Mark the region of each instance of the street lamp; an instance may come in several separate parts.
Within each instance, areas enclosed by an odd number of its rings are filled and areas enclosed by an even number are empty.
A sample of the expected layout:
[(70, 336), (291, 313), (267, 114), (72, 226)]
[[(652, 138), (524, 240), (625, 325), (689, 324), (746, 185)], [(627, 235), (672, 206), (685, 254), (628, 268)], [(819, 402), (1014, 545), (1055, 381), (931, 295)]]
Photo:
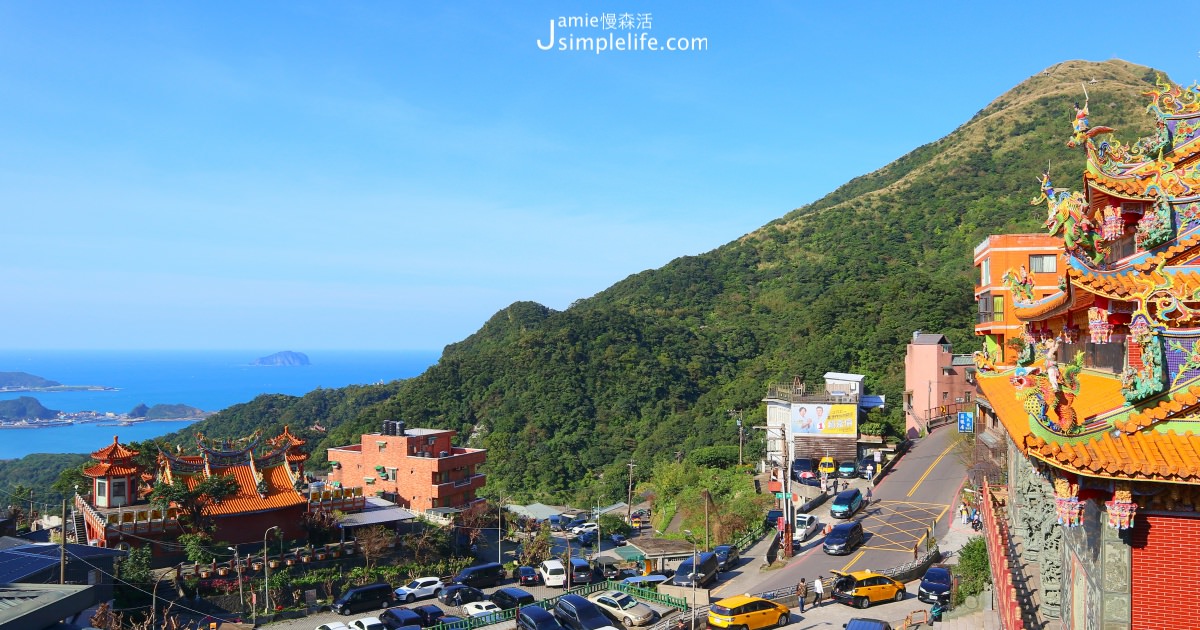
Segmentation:
[(264, 588), (264, 597), (265, 607), (264, 614), (270, 614), (269, 585), (269, 567), (267, 541), (268, 534), (273, 530), (279, 530), (279, 525), (273, 525), (264, 532), (263, 545)]
[(697, 553), (697, 544), (694, 534), (689, 530), (684, 530), (687, 535), (687, 540), (693, 544), (693, 562), (691, 570), (692, 572), (690, 576), (692, 594), (691, 601), (691, 630), (695, 630), (696, 626), (696, 587), (699, 576)]
[(238, 551), (235, 547), (227, 547), (227, 549), (234, 552), (234, 559), (236, 566), (239, 589), (239, 601), (242, 609), (244, 612), (245, 602), (243, 589), (242, 566), (239, 556)]

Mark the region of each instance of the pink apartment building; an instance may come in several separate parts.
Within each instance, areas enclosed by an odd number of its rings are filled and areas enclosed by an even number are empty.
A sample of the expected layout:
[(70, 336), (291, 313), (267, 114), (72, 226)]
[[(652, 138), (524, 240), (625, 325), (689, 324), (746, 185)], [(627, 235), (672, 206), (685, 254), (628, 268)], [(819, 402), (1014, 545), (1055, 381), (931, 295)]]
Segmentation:
[(975, 365), (971, 355), (953, 355), (951, 343), (941, 334), (916, 331), (907, 347), (905, 362), (905, 385), (904, 400), (906, 435), (911, 438), (915, 437), (932, 422), (936, 424), (953, 419), (959, 411), (974, 411), (973, 394), (975, 390), (974, 377)]

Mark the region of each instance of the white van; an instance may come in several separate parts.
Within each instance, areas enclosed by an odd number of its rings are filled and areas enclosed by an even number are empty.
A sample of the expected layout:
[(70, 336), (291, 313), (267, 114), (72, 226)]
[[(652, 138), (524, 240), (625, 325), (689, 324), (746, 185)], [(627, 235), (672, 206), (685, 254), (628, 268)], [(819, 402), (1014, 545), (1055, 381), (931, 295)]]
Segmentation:
[(567, 575), (566, 569), (561, 561), (556, 559), (550, 559), (541, 563), (538, 570), (542, 578), (544, 585), (550, 587), (565, 587), (566, 583)]

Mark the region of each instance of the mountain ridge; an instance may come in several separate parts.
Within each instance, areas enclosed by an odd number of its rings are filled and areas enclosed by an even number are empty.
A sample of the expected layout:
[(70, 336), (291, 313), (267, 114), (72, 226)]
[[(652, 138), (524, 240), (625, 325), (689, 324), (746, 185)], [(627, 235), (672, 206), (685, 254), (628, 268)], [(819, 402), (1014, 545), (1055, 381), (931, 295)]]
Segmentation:
[[(897, 402), (903, 390), (903, 352), (914, 329), (944, 333), (961, 353), (975, 349), (972, 250), (988, 234), (1039, 230), (1045, 209), (1028, 205), (1047, 162), (1060, 177), (1077, 173), (1084, 156), (1066, 147), (1075, 103), (1089, 90), (1092, 123), (1113, 126), (1124, 141), (1152, 132), (1141, 91), (1153, 85), (1155, 70), (1118, 60), (1103, 62), (1067, 61), (1034, 75), (992, 101), (944, 137), (918, 147), (878, 170), (852, 179), (827, 194), (707, 253), (676, 258), (660, 268), (635, 273), (560, 312), (532, 302), (513, 302), (464, 339), (446, 346), (439, 361), (418, 377), (386, 384), (315, 391), (302, 397), (264, 396), (229, 408), (170, 437), (176, 441), (199, 430), (212, 437), (237, 437), (255, 429), (274, 432), (286, 424), (311, 442), (313, 469), (325, 465), (325, 448), (357, 442), (358, 434), (377, 430), (383, 419), (459, 431), (460, 441), (489, 448), (488, 489), (519, 499), (566, 500), (625, 499), (626, 462), (636, 459), (635, 479), (649, 478), (656, 462), (676, 459), (708, 445), (738, 443), (732, 409), (742, 409), (748, 426), (763, 424), (762, 398), (769, 384), (798, 377), (817, 382), (826, 371), (865, 373), (869, 390)], [(866, 142), (892, 125), (884, 112), (847, 129), (848, 141)], [(868, 420), (898, 423), (902, 413), (896, 403)], [(751, 460), (763, 437), (752, 431), (746, 445)], [(327, 435), (301, 428), (314, 424), (329, 428)]]

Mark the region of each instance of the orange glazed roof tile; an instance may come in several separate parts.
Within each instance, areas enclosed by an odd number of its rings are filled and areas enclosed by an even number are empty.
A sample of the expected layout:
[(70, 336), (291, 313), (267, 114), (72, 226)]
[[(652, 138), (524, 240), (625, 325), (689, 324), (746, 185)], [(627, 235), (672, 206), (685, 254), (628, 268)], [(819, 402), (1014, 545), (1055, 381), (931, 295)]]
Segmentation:
[(116, 464), (108, 462), (100, 462), (87, 468), (82, 471), (84, 475), (93, 478), (104, 476), (129, 476), (139, 474), (140, 470), (136, 466), (124, 464)]
[(1113, 438), (1112, 432), (1106, 431), (1087, 442), (1063, 447), (1032, 436), (1025, 442), (1031, 454), (1060, 468), (1086, 475), (1096, 475), (1181, 482), (1200, 483), (1200, 437), (1190, 432), (1180, 435), (1171, 430), (1164, 434), (1146, 430)]
[(139, 454), (139, 451), (132, 450), (122, 445), (118, 441), (118, 436), (114, 436), (113, 443), (106, 447), (92, 453), (91, 458), (98, 460), (105, 460), (130, 458)]
[(288, 425), (285, 425), (281, 434), (269, 440), (272, 445), (278, 446), (281, 444), (285, 443), (291, 446), (303, 446), (307, 441), (297, 437), (290, 433)]
[[(290, 507), (303, 504), (307, 502), (293, 487), (291, 478), (284, 465), (268, 467), (261, 471), (267, 487), (266, 497), (259, 496), (256, 479), (250, 465), (246, 464), (222, 469), (213, 468), (212, 472), (213, 476), (225, 474), (232, 475), (238, 484), (237, 494), (217, 504), (211, 504), (205, 508), (205, 513), (218, 516), (266, 511)], [(199, 482), (199, 475), (189, 475), (186, 480), (191, 489)]]

